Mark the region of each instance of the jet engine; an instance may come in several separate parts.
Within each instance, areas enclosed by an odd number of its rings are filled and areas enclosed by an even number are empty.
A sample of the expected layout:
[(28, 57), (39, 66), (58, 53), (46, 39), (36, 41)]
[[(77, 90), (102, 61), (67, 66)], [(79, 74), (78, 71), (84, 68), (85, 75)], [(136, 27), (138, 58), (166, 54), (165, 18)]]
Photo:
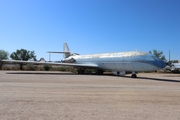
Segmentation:
[(67, 58), (60, 61), (63, 63), (71, 63), (75, 62), (75, 59), (73, 58)]

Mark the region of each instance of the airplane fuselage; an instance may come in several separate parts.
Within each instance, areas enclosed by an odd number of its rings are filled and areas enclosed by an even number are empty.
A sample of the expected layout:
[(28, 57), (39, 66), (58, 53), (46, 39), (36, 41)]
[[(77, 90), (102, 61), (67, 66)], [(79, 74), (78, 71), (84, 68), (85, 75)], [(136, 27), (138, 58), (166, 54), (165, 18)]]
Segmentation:
[(109, 53), (100, 54), (84, 55), (79, 55), (71, 56), (67, 59), (71, 60), (74, 59), (74, 63), (77, 64), (94, 64), (98, 66), (99, 67), (97, 68), (104, 69), (115, 71), (151, 71), (155, 71), (161, 69), (165, 67), (165, 63), (161, 60), (153, 55), (152, 55), (148, 53), (144, 53), (136, 51), (132, 52), (127, 52)]

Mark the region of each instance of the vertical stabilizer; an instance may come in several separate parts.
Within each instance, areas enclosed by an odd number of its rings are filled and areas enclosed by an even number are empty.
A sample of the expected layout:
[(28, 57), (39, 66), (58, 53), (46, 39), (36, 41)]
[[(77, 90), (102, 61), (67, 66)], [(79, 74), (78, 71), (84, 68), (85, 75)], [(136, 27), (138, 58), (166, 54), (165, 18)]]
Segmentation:
[(64, 54), (64, 58), (68, 58), (69, 57), (71, 52), (70, 51), (69, 47), (68, 47), (67, 43), (64, 43), (63, 50), (64, 48), (63, 52), (66, 52)]
[(64, 50), (62, 51), (66, 52), (70, 52), (70, 50), (67, 44), (68, 43), (64, 43), (64, 47), (63, 48)]

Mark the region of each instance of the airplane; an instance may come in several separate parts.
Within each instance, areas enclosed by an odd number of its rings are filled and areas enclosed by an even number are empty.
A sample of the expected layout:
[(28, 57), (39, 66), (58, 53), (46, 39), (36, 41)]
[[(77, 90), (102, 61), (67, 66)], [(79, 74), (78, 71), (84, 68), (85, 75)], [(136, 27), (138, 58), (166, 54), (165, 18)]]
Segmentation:
[(173, 72), (174, 73), (180, 72), (180, 60), (170, 60), (170, 49), (169, 52), (169, 60), (170, 61), (166, 62), (166, 68), (165, 66), (164, 70)]
[(42, 61), (31, 61), (11, 60), (2, 60), (3, 63), (20, 63), (35, 64), (54, 65), (67, 66), (71, 66), (77, 69), (78, 74), (83, 74), (86, 69), (96, 69), (98, 74), (103, 74), (104, 70), (109, 70), (113, 72), (114, 74), (122, 76), (126, 74), (127, 71), (132, 73), (131, 77), (134, 78), (138, 77), (136, 76), (137, 72), (146, 71), (156, 71), (165, 67), (167, 65), (162, 60), (155, 56), (151, 54), (144, 52), (135, 51), (129, 52), (122, 52), (106, 53), (98, 54), (80, 55), (76, 53), (72, 52), (71, 52), (67, 44), (68, 43), (64, 43), (64, 48), (63, 52), (47, 52), (50, 53), (55, 53), (64, 54), (64, 59), (61, 60), (61, 63), (48, 62)]
[(172, 72), (176, 72), (180, 71), (180, 63), (171, 63), (171, 64), (166, 66), (164, 69), (166, 70), (170, 70)]

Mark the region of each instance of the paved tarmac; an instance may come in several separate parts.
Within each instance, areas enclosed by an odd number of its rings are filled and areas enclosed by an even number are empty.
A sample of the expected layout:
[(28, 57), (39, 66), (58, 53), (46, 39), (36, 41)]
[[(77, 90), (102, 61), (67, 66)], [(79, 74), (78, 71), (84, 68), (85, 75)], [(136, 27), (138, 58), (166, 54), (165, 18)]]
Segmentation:
[(79, 75), (72, 73), (51, 72), (9, 71), (0, 71), (0, 120), (180, 120), (180, 74), (158, 74), (144, 73), (138, 74), (138, 78), (131, 78), (130, 74), (123, 77), (108, 75), (92, 75), (88, 74), (84, 75)]

